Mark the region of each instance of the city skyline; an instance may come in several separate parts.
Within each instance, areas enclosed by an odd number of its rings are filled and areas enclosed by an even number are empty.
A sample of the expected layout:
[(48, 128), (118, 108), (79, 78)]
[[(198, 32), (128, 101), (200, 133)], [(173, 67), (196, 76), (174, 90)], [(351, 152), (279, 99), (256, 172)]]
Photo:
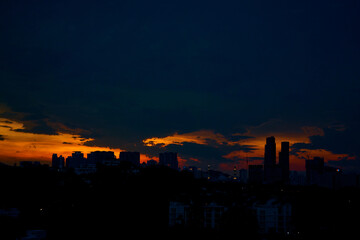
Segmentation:
[[(292, 168), (292, 162), (290, 156), (290, 145), (288, 141), (281, 141), (280, 145), (281, 147), (279, 151), (276, 150), (276, 138), (273, 136), (268, 136), (264, 142), (264, 147), (263, 160), (251, 161), (250, 163), (247, 157), (241, 163), (235, 162), (232, 164), (233, 170), (217, 168), (217, 166), (207, 165), (187, 165), (180, 164), (181, 158), (179, 157), (177, 152), (159, 152), (158, 155), (148, 159), (147, 160), (141, 159), (142, 153), (138, 152), (120, 151), (117, 158), (115, 151), (110, 151), (98, 150), (85, 153), (81, 151), (73, 151), (68, 155), (64, 155), (56, 153), (52, 153), (52, 157), (50, 162), (46, 161), (41, 164), (49, 165), (54, 168), (79, 168), (80, 166), (94, 168), (98, 163), (110, 166), (117, 166), (119, 162), (125, 161), (130, 162), (135, 166), (146, 165), (152, 165), (156, 164), (170, 167), (178, 170), (195, 168), (212, 170), (221, 171), (231, 175), (231, 171), (237, 176), (237, 170), (244, 170), (248, 171), (250, 166), (257, 166), (262, 165), (265, 171), (263, 177), (266, 183), (268, 178), (274, 178), (275, 181), (282, 181), (287, 182), (289, 179), (289, 171), (301, 171), (305, 173), (307, 162), (311, 160), (309, 154), (303, 162), (303, 169), (297, 170)], [(36, 159), (31, 161), (19, 161), (20, 165), (26, 162), (35, 162), (42, 163)], [(325, 164), (324, 159), (319, 156), (313, 156), (314, 159), (321, 158)], [(76, 164), (74, 164), (72, 159), (78, 159)], [(348, 173), (353, 173), (355, 172), (348, 171)], [(14, 163), (15, 167), (18, 163)]]
[(194, 0), (105, 0), (54, 0), (0, 0), (0, 228), (0, 239), (121, 239), (130, 236), (163, 238), (226, 239), (235, 237), (255, 240), (350, 239), (358, 234), (358, 218), (360, 209), (360, 0), (303, 0), (299, 1), (277, 0)]
[[(163, 138), (152, 138), (143, 140), (145, 152), (140, 152), (140, 162), (145, 163), (150, 160), (155, 160), (159, 162), (159, 153), (168, 151), (166, 145), (177, 145), (176, 149), (179, 154), (179, 164), (181, 167), (195, 165), (204, 167), (211, 164), (215, 169), (226, 172), (231, 172), (233, 167), (247, 168), (247, 164), (261, 164), (265, 162), (264, 155), (266, 147), (267, 135), (262, 140), (260, 136), (254, 137), (250, 137), (234, 133), (233, 137), (239, 137), (239, 141), (224, 142), (228, 140), (221, 134), (216, 134), (208, 130), (195, 133), (179, 135), (179, 134)], [(0, 118), (1, 123), (0, 132), (8, 136), (8, 145), (5, 139), (1, 142), (5, 147), (0, 156), (0, 161), (10, 165), (18, 163), (21, 161), (39, 161), (43, 163), (51, 163), (51, 156), (55, 151), (58, 155), (69, 156), (74, 152), (79, 151), (88, 154), (95, 151), (102, 151), (123, 152), (127, 151), (119, 148), (99, 147), (85, 144), (94, 140), (90, 138), (84, 138), (79, 135), (65, 133), (61, 133), (57, 135), (35, 134), (24, 131), (24, 124), (7, 119)], [(296, 145), (309, 144), (302, 141), (306, 141), (307, 135), (318, 136), (322, 135), (322, 130), (314, 127), (303, 127), (301, 136), (297, 143), (294, 137), (286, 138), (285, 136), (275, 137), (281, 143), (285, 142), (289, 143), (290, 155), (291, 159), (290, 170), (299, 171), (305, 171), (305, 161), (314, 157), (323, 157), (325, 161), (336, 167), (342, 167), (336, 164), (337, 160), (349, 157), (345, 154), (337, 154), (321, 149), (306, 150), (298, 149)], [(224, 163), (210, 164), (201, 161), (189, 155), (183, 159), (181, 150), (183, 145), (187, 143), (194, 143), (200, 145), (207, 145), (209, 141), (213, 141), (220, 145), (230, 145), (235, 146), (237, 145), (245, 149), (228, 152), (220, 157), (229, 161)], [(275, 158), (271, 161), (276, 161), (280, 160), (280, 152), (275, 150)], [(348, 169), (344, 169), (352, 172), (357, 169)], [(148, 149), (155, 146), (156, 151)], [(19, 151), (22, 147), (23, 151)]]

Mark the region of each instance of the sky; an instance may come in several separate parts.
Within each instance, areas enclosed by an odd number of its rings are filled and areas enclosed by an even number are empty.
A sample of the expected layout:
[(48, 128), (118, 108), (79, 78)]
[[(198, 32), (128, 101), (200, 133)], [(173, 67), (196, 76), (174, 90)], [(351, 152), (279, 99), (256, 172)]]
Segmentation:
[(49, 162), (53, 153), (69, 156), (72, 151), (114, 151), (118, 157), (120, 151), (141, 151), (141, 161), (158, 158), (159, 152), (172, 151), (178, 152), (180, 165), (204, 167), (210, 166), (227, 172), (236, 165), (244, 169), (248, 164), (262, 164), (266, 137), (275, 136), (279, 153), (281, 141), (289, 141), (291, 149), (290, 166), (291, 170), (304, 170), (306, 159), (317, 156), (324, 157), (327, 164), (360, 173), (360, 30), (360, 2), (356, 0), (335, 0), (269, 1), (265, 0), (223, 1), (175, 1), (96, 1), (2, 0), (0, 7), (0, 161), (9, 165), (21, 160), (38, 160)]

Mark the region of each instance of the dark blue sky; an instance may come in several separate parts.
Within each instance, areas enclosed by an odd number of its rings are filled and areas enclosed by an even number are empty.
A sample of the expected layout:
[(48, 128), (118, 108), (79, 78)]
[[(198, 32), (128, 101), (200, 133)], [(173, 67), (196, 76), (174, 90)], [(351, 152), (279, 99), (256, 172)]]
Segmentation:
[[(281, 126), (271, 132), (295, 132), (305, 126), (313, 126), (323, 130), (323, 134), (310, 137), (311, 143), (297, 143), (302, 149), (324, 149), (337, 154), (346, 154), (358, 160), (342, 159), (339, 163), (344, 166), (358, 167), (359, 156), (360, 84), (360, 2), (355, 0), (297, 1), (202, 1), (24, 1), (3, 0), (0, 4), (0, 103), (9, 110), (1, 113), (2, 117), (26, 123), (27, 131), (37, 133), (55, 134), (60, 131), (70, 131), (56, 128), (48, 122), (65, 124), (69, 129), (84, 129), (83, 136), (94, 138), (93, 145), (141, 151), (153, 154), (164, 149), (156, 147), (145, 147), (142, 141), (147, 138), (171, 136), (175, 133), (184, 134), (206, 129), (223, 135), (230, 141), (234, 133), (247, 134), (249, 126), (258, 126), (274, 119), (281, 121)], [(203, 162), (219, 163), (226, 160), (221, 157), (230, 151), (247, 149), (242, 145), (228, 147), (188, 143), (181, 146), (174, 144), (167, 146), (165, 150), (176, 150), (183, 153), (183, 158), (193, 156)]]

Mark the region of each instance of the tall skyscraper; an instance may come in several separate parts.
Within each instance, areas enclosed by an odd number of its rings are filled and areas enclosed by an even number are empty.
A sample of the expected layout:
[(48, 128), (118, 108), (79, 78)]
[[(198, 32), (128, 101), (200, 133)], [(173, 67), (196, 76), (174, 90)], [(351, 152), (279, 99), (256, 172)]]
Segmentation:
[(266, 139), (265, 151), (264, 164), (265, 168), (267, 166), (272, 166), (276, 165), (276, 146), (275, 137), (271, 136)]
[(169, 167), (177, 170), (178, 168), (178, 164), (177, 153), (175, 152), (164, 152), (159, 154), (159, 164), (162, 165), (167, 166)]
[(265, 152), (264, 157), (264, 180), (266, 183), (270, 183), (272, 182), (277, 171), (278, 170), (276, 164), (276, 148), (275, 137), (271, 136), (271, 137), (266, 138)]
[(282, 181), (284, 182), (288, 182), (289, 180), (289, 142), (282, 142), (281, 145), (281, 152), (279, 152), (279, 165), (281, 169)]
[(140, 165), (140, 152), (120, 152), (120, 161), (125, 161), (130, 162), (135, 165), (138, 166)]

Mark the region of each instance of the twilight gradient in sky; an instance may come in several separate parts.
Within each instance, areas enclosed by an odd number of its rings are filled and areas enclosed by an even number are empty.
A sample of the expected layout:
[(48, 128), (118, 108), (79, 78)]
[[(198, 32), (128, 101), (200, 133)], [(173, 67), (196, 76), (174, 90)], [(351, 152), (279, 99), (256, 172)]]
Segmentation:
[(282, 140), (290, 141), (292, 169), (304, 169), (304, 158), (323, 155), (328, 164), (356, 171), (360, 171), (360, 81), (360, 4), (358, 0), (249, 1), (142, 1), (138, 0), (124, 1), (45, 1), (5, 0), (0, 2), (0, 162), (10, 162), (25, 159), (49, 160), (53, 152), (69, 155), (71, 151), (113, 150), (117, 155), (120, 150), (141, 151), (143, 160), (154, 158), (162, 151), (178, 151), (182, 165), (206, 166), (210, 164), (222, 169), (230, 169), (235, 165), (243, 166), (246, 158), (255, 163), (261, 163), (266, 136), (275, 135), (279, 147)]

